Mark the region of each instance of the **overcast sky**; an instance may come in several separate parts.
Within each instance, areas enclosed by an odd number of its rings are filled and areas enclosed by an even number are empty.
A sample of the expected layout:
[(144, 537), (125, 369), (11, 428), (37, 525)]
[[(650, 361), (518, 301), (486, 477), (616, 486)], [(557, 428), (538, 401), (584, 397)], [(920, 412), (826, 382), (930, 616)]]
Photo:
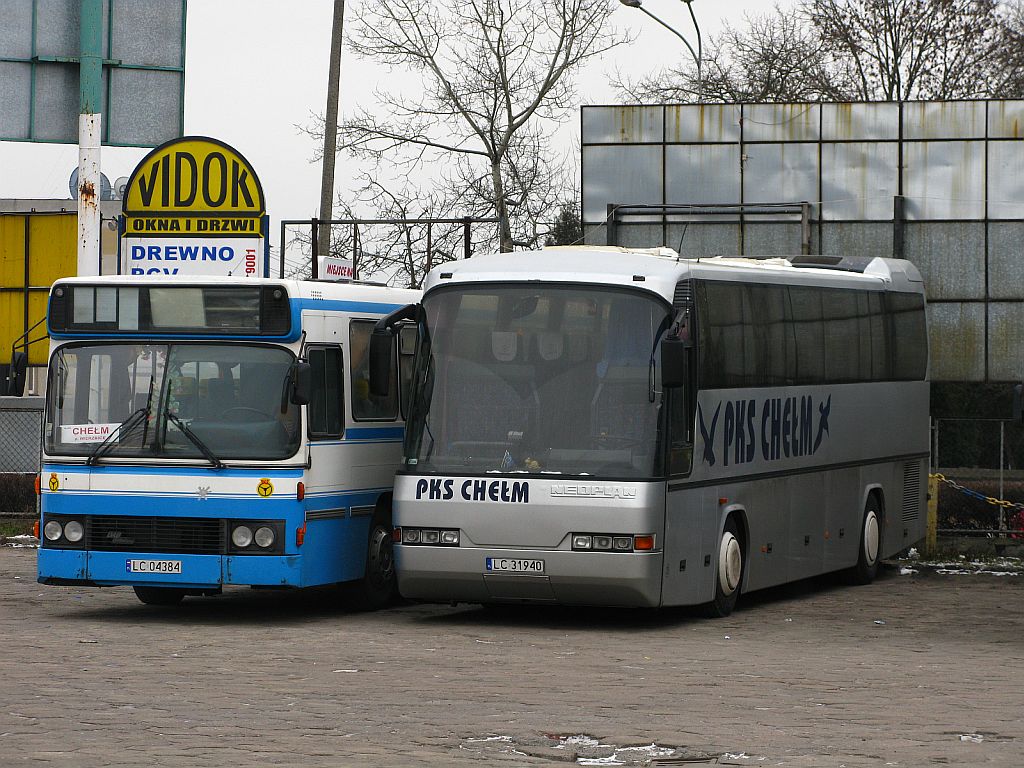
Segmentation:
[[(314, 217), (319, 203), (320, 164), (309, 162), (315, 151), (314, 142), (296, 127), (310, 123), (310, 114), (324, 111), (333, 2), (329, 0), (189, 0), (186, 45), (185, 133), (215, 137), (234, 147), (252, 163), (263, 185), (271, 219), (271, 244), (276, 247), (278, 238), (277, 220)], [(615, 94), (607, 82), (608, 74), (617, 70), (632, 80), (688, 55), (679, 40), (635, 9), (620, 6), (612, 16), (617, 26), (630, 30), (637, 39), (631, 46), (617, 49), (586, 71), (579, 82), (580, 103), (615, 103)], [(68, 178), (77, 164), (77, 146), (0, 142), (0, 198), (68, 198)], [(343, 115), (356, 104), (373, 105), (373, 88), (387, 72), (344, 51), (340, 102)], [(775, 3), (771, 0), (694, 0), (693, 6), (704, 35), (716, 34), (724, 21), (741, 26), (744, 13), (766, 13)], [(102, 148), (102, 170), (110, 180), (129, 175), (148, 150), (106, 147)], [(681, 0), (644, 0), (645, 6), (695, 41), (689, 17)], [(348, 189), (357, 169), (342, 155), (336, 169), (336, 190)], [(568, 119), (578, 126), (578, 111)]]

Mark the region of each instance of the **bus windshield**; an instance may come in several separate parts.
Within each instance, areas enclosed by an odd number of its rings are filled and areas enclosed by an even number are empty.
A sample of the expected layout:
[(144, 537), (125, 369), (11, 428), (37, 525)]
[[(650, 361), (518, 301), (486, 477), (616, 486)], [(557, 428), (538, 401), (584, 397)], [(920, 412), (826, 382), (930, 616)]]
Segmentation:
[(45, 441), (47, 454), (104, 457), (203, 459), (217, 464), (224, 459), (285, 459), (295, 454), (299, 445), (299, 409), (284, 398), (285, 384), (295, 359), (291, 352), (280, 347), (240, 344), (193, 344), (88, 343), (60, 347), (50, 361)]
[(417, 364), (416, 385), (407, 433), (406, 458), (420, 472), (546, 473), (631, 478), (659, 475), (658, 416), (654, 362), (659, 334), (667, 327), (668, 307), (642, 292), (591, 287), (525, 286), (462, 288), (436, 290), (423, 299), (426, 327)]

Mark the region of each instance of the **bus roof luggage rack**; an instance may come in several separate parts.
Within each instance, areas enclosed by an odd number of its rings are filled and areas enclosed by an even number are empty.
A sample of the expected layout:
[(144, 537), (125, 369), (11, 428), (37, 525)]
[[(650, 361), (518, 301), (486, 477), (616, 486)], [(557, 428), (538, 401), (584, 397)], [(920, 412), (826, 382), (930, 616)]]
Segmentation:
[(859, 256), (852, 256), (844, 257), (828, 255), (800, 255), (787, 258), (793, 266), (799, 268), (821, 268), (860, 273), (864, 273), (875, 257)]

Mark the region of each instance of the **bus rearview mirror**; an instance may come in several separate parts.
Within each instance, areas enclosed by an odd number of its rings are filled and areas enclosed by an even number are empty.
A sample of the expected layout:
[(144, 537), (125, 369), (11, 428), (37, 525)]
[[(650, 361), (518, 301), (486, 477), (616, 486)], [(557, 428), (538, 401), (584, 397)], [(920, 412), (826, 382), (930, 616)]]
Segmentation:
[(1024, 423), (1024, 383), (1020, 383), (1014, 386), (1013, 407), (1013, 420), (1018, 423)]
[(312, 371), (311, 364), (305, 360), (300, 360), (295, 363), (293, 370), (292, 390), (290, 399), (293, 404), (298, 405), (305, 405), (309, 403), (312, 395)]
[(379, 397), (386, 397), (389, 393), (389, 386), (392, 363), (392, 344), (393, 336), (389, 330), (374, 328), (370, 338), (369, 351), (369, 387), (371, 395)]
[(26, 375), (28, 360), (28, 356), (26, 352), (20, 351), (14, 351), (12, 355), (8, 378), (8, 390), (7, 394), (19, 397), (23, 396), (26, 384)]
[(688, 365), (689, 343), (676, 338), (664, 338), (661, 344), (662, 382), (662, 388), (671, 388), (684, 386), (687, 382), (688, 374)]

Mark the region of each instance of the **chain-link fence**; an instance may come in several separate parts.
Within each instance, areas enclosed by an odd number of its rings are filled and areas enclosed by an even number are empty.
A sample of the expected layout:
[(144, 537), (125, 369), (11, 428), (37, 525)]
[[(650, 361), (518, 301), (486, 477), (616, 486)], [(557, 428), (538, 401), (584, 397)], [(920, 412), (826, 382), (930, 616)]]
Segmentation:
[(0, 473), (39, 473), (41, 464), (41, 448), (43, 405), (43, 397), (0, 397)]
[(18, 518), (37, 514), (33, 477), (40, 471), (43, 409), (43, 397), (0, 397), (0, 517), (11, 517)]
[(932, 474), (939, 478), (938, 531), (940, 535), (965, 536), (973, 535), (1024, 538), (1024, 425), (1010, 420), (990, 419), (946, 418), (932, 420)]

